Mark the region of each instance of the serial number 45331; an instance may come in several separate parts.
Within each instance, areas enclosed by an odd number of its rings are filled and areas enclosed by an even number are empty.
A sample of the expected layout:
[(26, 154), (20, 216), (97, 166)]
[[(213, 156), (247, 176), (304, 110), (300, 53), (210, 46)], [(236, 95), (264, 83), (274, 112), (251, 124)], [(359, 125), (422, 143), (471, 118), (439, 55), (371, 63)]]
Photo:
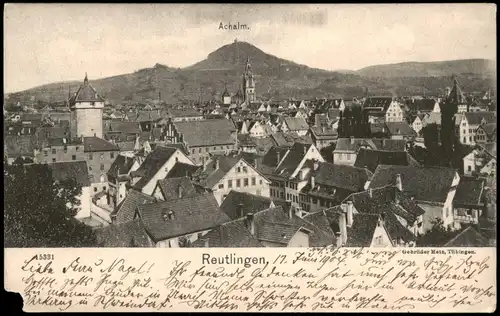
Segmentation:
[(35, 257), (36, 260), (54, 260), (54, 254), (37, 254)]

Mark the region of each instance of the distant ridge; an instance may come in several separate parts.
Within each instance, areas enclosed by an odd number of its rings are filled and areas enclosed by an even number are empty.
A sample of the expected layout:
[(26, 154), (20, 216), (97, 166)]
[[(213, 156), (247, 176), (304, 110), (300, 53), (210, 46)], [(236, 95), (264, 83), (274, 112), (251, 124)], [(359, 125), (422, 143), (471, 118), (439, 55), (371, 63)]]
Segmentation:
[[(330, 71), (308, 67), (267, 53), (247, 42), (234, 42), (209, 53), (206, 59), (185, 68), (174, 68), (158, 63), (151, 67), (133, 72), (95, 80), (89, 73), (89, 79), (94, 87), (108, 100), (113, 104), (154, 100), (161, 94), (162, 101), (173, 103), (189, 100), (219, 100), (226, 85), (230, 93), (234, 94), (241, 86), (241, 77), (248, 57), (255, 75), (257, 96), (267, 99), (279, 100), (289, 98), (342, 97), (363, 96), (368, 90), (370, 95), (403, 95), (419, 93), (425, 84), (428, 93), (442, 93), (446, 86), (450, 86), (450, 76), (454, 74), (458, 76), (464, 91), (485, 91), (489, 88), (496, 91), (495, 77), (496, 73), (495, 62), (483, 59), (475, 59), (429, 62), (408, 62), (395, 64), (370, 66), (357, 71), (345, 70)], [(81, 83), (77, 81), (53, 83), (9, 94), (7, 103), (28, 101), (34, 99), (46, 102), (63, 101), (67, 99), (69, 90), (75, 92)], [(82, 81), (85, 70), (82, 68)]]
[(363, 76), (376, 77), (418, 77), (441, 76), (450, 76), (456, 74), (467, 74), (493, 75), (496, 70), (496, 65), (495, 61), (486, 59), (467, 59), (463, 60), (438, 61), (432, 62), (407, 62), (392, 64), (369, 66), (356, 71), (356, 73)]

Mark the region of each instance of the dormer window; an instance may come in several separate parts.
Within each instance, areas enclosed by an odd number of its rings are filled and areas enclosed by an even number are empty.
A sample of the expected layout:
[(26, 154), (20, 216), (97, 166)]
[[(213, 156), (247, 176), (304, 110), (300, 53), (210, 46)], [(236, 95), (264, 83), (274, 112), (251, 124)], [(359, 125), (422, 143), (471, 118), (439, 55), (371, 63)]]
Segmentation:
[(91, 105), (94, 106), (95, 106), (95, 102), (91, 102)]

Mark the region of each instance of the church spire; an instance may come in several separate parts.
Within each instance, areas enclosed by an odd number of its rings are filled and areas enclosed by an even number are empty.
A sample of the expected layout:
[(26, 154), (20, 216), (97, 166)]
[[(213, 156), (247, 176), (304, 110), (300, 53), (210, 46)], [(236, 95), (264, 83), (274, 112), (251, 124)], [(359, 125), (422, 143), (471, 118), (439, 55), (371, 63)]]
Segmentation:
[(88, 78), (87, 73), (86, 71), (84, 81), (84, 85), (88, 85)]
[(251, 72), (251, 67), (250, 60), (249, 56), (247, 56), (247, 60), (245, 70), (245, 74), (250, 74)]

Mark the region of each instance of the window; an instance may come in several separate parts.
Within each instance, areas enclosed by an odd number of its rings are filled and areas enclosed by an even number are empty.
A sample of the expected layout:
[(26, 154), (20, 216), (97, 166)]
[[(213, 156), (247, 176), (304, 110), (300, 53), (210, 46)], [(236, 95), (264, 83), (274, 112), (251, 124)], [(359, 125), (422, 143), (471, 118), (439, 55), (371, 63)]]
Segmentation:
[(105, 186), (101, 188), (103, 189), (101, 190), (106, 191), (106, 187)]
[(76, 146), (75, 149), (75, 151), (78, 151), (79, 150), (79, 146)]
[(252, 186), (255, 186), (256, 184), (256, 178), (254, 177), (253, 176), (251, 181), (253, 182), (251, 182)]
[(195, 153), (195, 149), (192, 149), (191, 152), (193, 155)]
[(76, 155), (72, 155), (72, 160), (76, 160)]
[(101, 153), (100, 156), (100, 160), (103, 160), (104, 158), (104, 153)]
[(95, 102), (91, 102), (91, 105), (94, 106), (95, 106)]
[(469, 136), (469, 142), (472, 142), (472, 138), (473, 137)]
[(44, 156), (47, 157), (48, 155), (48, 151), (44, 150)]
[(217, 149), (214, 145), (214, 151), (217, 150)]
[(261, 186), (263, 184), (263, 180), (261, 178), (259, 182), (260, 184)]
[(89, 160), (93, 160), (93, 154), (91, 153), (89, 153)]
[(243, 172), (247, 173), (248, 172), (247, 167), (243, 167)]
[(220, 189), (223, 189), (224, 188), (224, 184), (222, 183), (218, 185), (219, 190)]
[(56, 158), (52, 158), (52, 162), (56, 162)]
[(56, 149), (52, 149), (52, 153), (53, 155), (56, 154)]
[(114, 158), (114, 152), (111, 152), (110, 154), (110, 158)]
[(67, 146), (64, 146), (64, 153), (67, 153)]
[(209, 148), (207, 146), (205, 149), (205, 152), (208, 152), (209, 150)]
[(104, 164), (100, 164), (100, 170), (103, 171), (104, 169)]
[(238, 179), (236, 181), (236, 187), (240, 187), (241, 185), (241, 181), (242, 180)]
[(471, 166), (469, 164), (468, 169), (469, 173), (471, 170)]
[(247, 187), (249, 183), (248, 178), (244, 178), (244, 186)]
[(97, 187), (94, 187), (94, 192), (97, 192), (98, 188), (97, 190)]
[(241, 171), (241, 167), (237, 167), (237, 172), (240, 173)]
[(228, 188), (232, 188), (232, 180), (228, 180)]
[(199, 148), (198, 151), (198, 153), (201, 153), (202, 152), (202, 148)]
[(90, 165), (89, 167), (89, 171), (92, 171), (92, 167)]

